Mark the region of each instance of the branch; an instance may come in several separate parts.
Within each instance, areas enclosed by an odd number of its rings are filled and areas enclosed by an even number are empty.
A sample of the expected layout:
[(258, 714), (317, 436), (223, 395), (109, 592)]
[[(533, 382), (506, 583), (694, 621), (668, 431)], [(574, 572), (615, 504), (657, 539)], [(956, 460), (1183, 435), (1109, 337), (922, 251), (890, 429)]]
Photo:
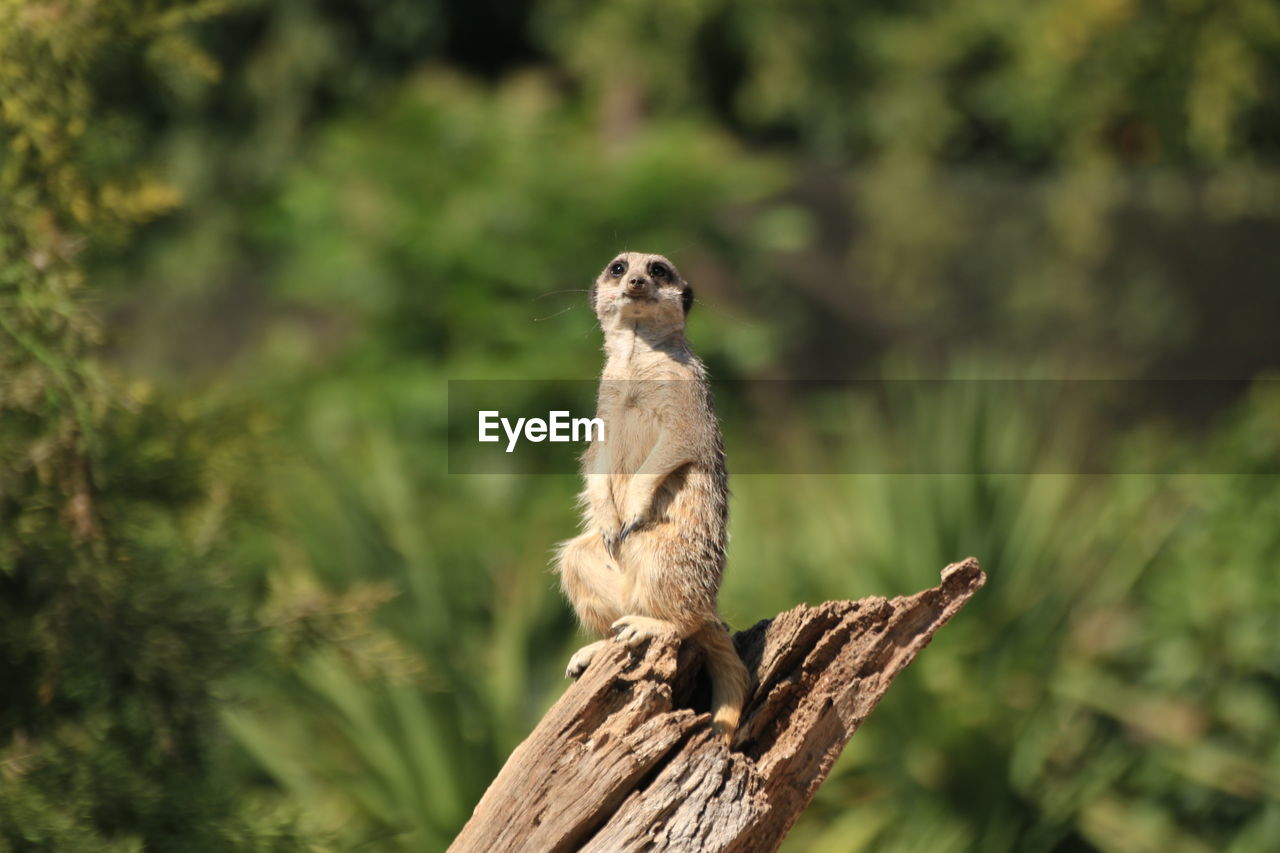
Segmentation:
[(814, 607), (801, 605), (736, 635), (735, 642), (756, 683), (731, 751), (709, 729), (707, 684), (695, 645), (651, 642), (640, 657), (620, 645), (600, 654), (510, 757), (450, 849), (454, 853), (526, 850), (649, 850), (758, 851), (775, 849), (825, 779), (844, 746), (880, 700), (892, 681), (987, 579), (974, 558), (946, 567), (940, 586), (905, 597), (826, 602)]

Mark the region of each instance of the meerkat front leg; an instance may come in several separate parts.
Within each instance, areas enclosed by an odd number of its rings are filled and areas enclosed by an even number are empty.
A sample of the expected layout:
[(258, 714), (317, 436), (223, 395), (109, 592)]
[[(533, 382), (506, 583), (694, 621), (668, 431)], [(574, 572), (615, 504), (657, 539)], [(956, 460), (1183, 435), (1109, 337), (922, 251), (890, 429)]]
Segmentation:
[(664, 428), (655, 445), (638, 470), (630, 477), (623, 507), (623, 521), (618, 537), (619, 544), (632, 532), (649, 520), (654, 496), (668, 476), (680, 467), (693, 461), (687, 441), (678, 440), (671, 430)]
[(616, 561), (618, 546), (622, 538), (620, 534), (622, 523), (612, 492), (610, 477), (606, 474), (588, 474), (587, 478), (586, 499), (590, 509), (590, 517), (599, 534), (609, 556)]
[(616, 560), (622, 523), (614, 496), (610, 473), (611, 455), (608, 445), (592, 444), (586, 453), (584, 476), (586, 486), (582, 499), (588, 507), (591, 523), (595, 527), (610, 558)]

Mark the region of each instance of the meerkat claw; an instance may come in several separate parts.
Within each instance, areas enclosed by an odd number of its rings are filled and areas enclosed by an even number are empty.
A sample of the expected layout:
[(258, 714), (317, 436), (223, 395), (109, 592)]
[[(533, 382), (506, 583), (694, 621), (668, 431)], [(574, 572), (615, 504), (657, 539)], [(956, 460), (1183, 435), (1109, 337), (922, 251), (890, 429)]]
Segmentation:
[(632, 531), (633, 532), (643, 523), (639, 518), (626, 522), (622, 527), (617, 537), (617, 541), (620, 545)]
[(656, 627), (653, 620), (640, 616), (624, 616), (613, 623), (610, 629), (614, 642), (619, 642), (633, 649), (638, 647), (648, 640), (665, 633)]
[(568, 678), (576, 679), (583, 674), (605, 641), (597, 641), (581, 648), (572, 656), (566, 668), (565, 675)]

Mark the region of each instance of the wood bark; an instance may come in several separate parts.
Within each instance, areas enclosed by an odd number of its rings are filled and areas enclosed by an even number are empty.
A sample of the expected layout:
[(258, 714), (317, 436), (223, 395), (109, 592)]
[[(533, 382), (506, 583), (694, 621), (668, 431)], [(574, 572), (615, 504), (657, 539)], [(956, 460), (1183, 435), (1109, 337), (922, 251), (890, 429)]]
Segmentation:
[(824, 780), (848, 740), (876, 706), (892, 681), (986, 580), (974, 558), (946, 567), (938, 587), (893, 600), (880, 597), (799, 606), (735, 635), (736, 645), (755, 681), (731, 748), (711, 735), (707, 686), (695, 645), (653, 642), (640, 654), (611, 644), (550, 710), (526, 740), (515, 749), (449, 850), (462, 851), (774, 851)]

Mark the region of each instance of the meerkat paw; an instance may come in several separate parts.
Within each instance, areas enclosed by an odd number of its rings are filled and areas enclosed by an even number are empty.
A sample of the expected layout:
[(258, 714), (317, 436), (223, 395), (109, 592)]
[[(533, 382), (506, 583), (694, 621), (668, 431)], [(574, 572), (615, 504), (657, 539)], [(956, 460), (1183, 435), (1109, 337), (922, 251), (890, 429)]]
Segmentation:
[(609, 557), (616, 561), (618, 557), (618, 548), (621, 541), (621, 537), (617, 531), (611, 532), (602, 530), (601, 535), (602, 541), (606, 552)]
[(670, 623), (660, 620), (638, 615), (628, 615), (616, 620), (611, 626), (611, 631), (615, 642), (623, 643), (631, 648), (636, 648), (646, 641), (655, 637), (671, 636), (675, 634)]
[(606, 641), (602, 640), (594, 642), (583, 647), (573, 654), (567, 666), (565, 674), (566, 677), (576, 679), (584, 673), (596, 654), (604, 645)]
[(622, 523), (616, 517), (599, 525), (599, 529), (602, 543), (608, 556), (615, 561), (618, 559), (618, 551), (625, 534), (621, 533)]

